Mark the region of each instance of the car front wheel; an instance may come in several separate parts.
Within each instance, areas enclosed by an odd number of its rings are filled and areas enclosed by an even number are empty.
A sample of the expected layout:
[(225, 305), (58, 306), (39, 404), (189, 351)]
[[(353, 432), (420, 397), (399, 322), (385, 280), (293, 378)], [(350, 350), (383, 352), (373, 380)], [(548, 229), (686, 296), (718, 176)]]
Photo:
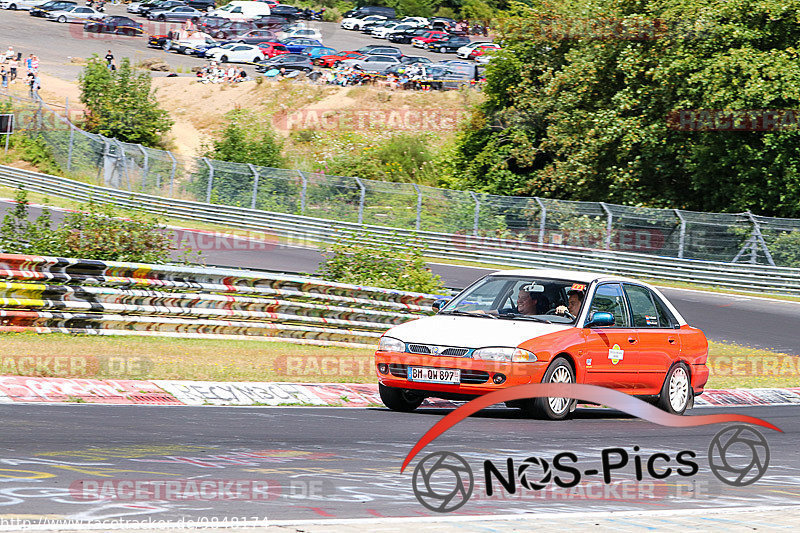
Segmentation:
[(410, 412), (419, 407), (424, 400), (424, 397), (402, 389), (386, 386), (379, 383), (379, 394), (384, 405), (393, 411), (406, 412)]
[[(566, 419), (574, 408), (576, 401), (568, 398), (550, 397), (523, 400), (521, 403), (522, 410), (528, 416), (541, 419), (558, 420)], [(542, 383), (575, 383), (575, 373), (570, 363), (563, 357), (558, 357), (551, 364), (545, 373), (542, 379)]]
[(66, 23), (67, 21), (66, 17), (62, 15), (63, 16), (59, 16), (57, 20), (58, 23)]
[(227, 63), (228, 61), (228, 57), (225, 55), (224, 55), (220, 57), (220, 62), (223, 63)]
[(676, 363), (668, 372), (659, 397), (657, 405), (662, 409), (668, 413), (680, 415), (684, 413), (690, 404), (692, 393), (690, 376), (687, 366), (683, 363)]

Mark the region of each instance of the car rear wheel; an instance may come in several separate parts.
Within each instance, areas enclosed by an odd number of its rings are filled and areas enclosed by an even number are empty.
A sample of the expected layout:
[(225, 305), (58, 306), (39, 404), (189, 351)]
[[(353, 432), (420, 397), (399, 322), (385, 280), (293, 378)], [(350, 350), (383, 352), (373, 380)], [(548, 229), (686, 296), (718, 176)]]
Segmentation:
[(66, 23), (67, 21), (66, 17), (62, 15), (57, 18), (57, 22), (60, 23)]
[(254, 63), (258, 63), (259, 61), (263, 60), (263, 58), (255, 57), (252, 62)]
[(159, 15), (157, 18), (157, 20), (162, 21), (162, 22), (166, 20), (166, 19), (165, 15)]
[(17, 10), (17, 8), (16, 4), (12, 4), (9, 6), (9, 10)]
[(668, 413), (680, 415), (684, 413), (690, 404), (692, 393), (688, 367), (683, 363), (676, 363), (668, 372), (659, 397), (657, 405), (662, 409)]
[(224, 55), (220, 57), (220, 62), (223, 63), (227, 63), (228, 61), (228, 57), (225, 55)]
[(446, 53), (447, 49), (444, 47), (440, 47), (439, 50), (439, 52), (443, 54)]
[(424, 400), (423, 396), (415, 394), (407, 390), (386, 386), (379, 383), (379, 392), (381, 399), (385, 406), (392, 410), (402, 412), (410, 412), (419, 407)]
[[(521, 408), (526, 415), (541, 419), (558, 420), (566, 419), (574, 408), (576, 401), (568, 398), (550, 397), (529, 399), (521, 401)], [(575, 371), (565, 357), (558, 357), (549, 366), (542, 379), (542, 383), (575, 383)]]

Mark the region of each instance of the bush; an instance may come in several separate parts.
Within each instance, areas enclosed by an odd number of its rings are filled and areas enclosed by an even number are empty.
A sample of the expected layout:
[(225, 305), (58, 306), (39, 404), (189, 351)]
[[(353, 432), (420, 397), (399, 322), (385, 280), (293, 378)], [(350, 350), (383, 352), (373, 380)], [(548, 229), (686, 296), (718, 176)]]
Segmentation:
[(367, 234), (346, 233), (340, 236), (333, 245), (322, 250), (326, 259), (320, 268), (320, 274), (324, 279), (337, 282), (387, 288), (431, 294), (443, 294), (445, 290), (439, 276), (433, 274), (427, 266), (422, 254), (424, 247), (410, 239), (400, 239), (398, 244), (387, 244), (385, 237)]
[(790, 232), (780, 232), (780, 234), (769, 242), (769, 249), (776, 264), (780, 266), (793, 267), (797, 268), (800, 267), (800, 231), (792, 231)]
[(0, 251), (7, 253), (60, 256), (99, 260), (152, 263), (158, 264), (167, 262), (171, 249), (172, 232), (155, 219), (151, 219), (138, 214), (122, 219), (108, 206), (99, 206), (91, 202), (84, 211), (71, 212), (60, 226), (53, 229), (49, 210), (44, 207), (40, 216), (34, 221), (29, 220), (29, 204), (26, 190), (19, 188), (15, 196), (16, 205), (5, 217), (0, 229)]
[(360, 178), (386, 181), (424, 183), (436, 181), (433, 170), (434, 162), (434, 156), (429, 147), (429, 143), (425, 135), (399, 134), (382, 143), (369, 146), (360, 153), (356, 154), (344, 154), (327, 161), (327, 168), (326, 173), (347, 176), (355, 176)]
[(166, 111), (160, 108), (152, 92), (150, 74), (141, 72), (137, 73), (132, 67), (128, 58), (123, 58), (117, 71), (111, 71), (103, 60), (94, 55), (88, 62), (79, 79), (81, 94), (81, 101), (87, 108), (86, 119), (83, 126), (88, 131), (127, 142), (153, 146), (162, 144), (162, 137), (173, 125)]

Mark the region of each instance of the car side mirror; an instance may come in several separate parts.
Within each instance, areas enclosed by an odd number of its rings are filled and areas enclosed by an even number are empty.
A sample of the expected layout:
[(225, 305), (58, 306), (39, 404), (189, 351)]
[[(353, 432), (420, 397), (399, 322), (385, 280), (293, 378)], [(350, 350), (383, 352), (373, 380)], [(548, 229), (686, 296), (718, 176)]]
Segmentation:
[(438, 313), (441, 309), (443, 307), (452, 300), (448, 299), (437, 299), (439, 300), (434, 301), (432, 305), (431, 306), (434, 311)]
[(593, 312), (589, 317), (588, 321), (584, 325), (584, 327), (603, 327), (612, 326), (615, 324), (615, 320), (612, 314), (607, 312)]

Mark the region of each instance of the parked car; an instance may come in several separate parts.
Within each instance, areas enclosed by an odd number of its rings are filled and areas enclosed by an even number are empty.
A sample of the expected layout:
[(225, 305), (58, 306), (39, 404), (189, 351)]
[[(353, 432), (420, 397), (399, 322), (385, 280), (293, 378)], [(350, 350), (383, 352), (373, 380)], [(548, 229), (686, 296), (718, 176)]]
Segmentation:
[(246, 44), (259, 44), (263, 42), (268, 42), (277, 41), (277, 36), (273, 31), (266, 29), (254, 29), (232, 37), (228, 40)]
[(85, 22), (83, 29), (85, 32), (104, 33), (127, 35), (131, 36), (140, 35), (143, 31), (142, 24), (124, 16), (107, 16), (99, 21)]
[(207, 33), (212, 34), (221, 27), (227, 24), (231, 24), (229, 20), (221, 17), (209, 16), (210, 15), (205, 15), (199, 19), (195, 25), (198, 29)]
[(356, 17), (364, 17), (370, 15), (379, 15), (389, 19), (394, 19), (396, 16), (396, 12), (394, 8), (382, 6), (363, 6), (343, 13), (343, 18)]
[(290, 20), (285, 17), (277, 16), (273, 15), (259, 17), (253, 20), (256, 25), (261, 28), (265, 28), (273, 30), (279, 30), (284, 28), (290, 24)]
[(339, 66), (341, 62), (347, 59), (360, 59), (366, 57), (366, 55), (357, 51), (343, 51), (336, 54), (325, 55), (313, 60), (313, 63), (318, 66), (326, 67), (330, 68)]
[(238, 43), (230, 43), (206, 50), (204, 57), (224, 63), (228, 62), (241, 63), (257, 63), (265, 58), (264, 52), (258, 46)]
[(280, 4), (271, 7), (271, 14), (283, 17), (290, 20), (296, 20), (300, 18), (303, 10), (294, 6)]
[(128, 13), (137, 14), (139, 13), (139, 10), (143, 2), (131, 2), (127, 4), (126, 10)]
[(311, 60), (308, 56), (300, 54), (291, 54), (282, 54), (266, 60), (258, 62), (255, 68), (256, 72), (263, 73), (273, 69), (291, 71), (297, 71), (310, 72), (314, 68)]
[(409, 65), (414, 64), (427, 64), (434, 63), (430, 59), (425, 57), (419, 56), (404, 56), (400, 58), (401, 63)]
[(500, 45), (492, 42), (484, 41), (475, 41), (467, 44), (463, 46), (456, 51), (456, 57), (463, 59), (468, 59), (471, 53), (475, 50), (479, 48), (488, 48), (499, 49)]
[(463, 46), (467, 45), (470, 41), (469, 37), (464, 36), (448, 35), (443, 38), (427, 43), (426, 48), (430, 50), (434, 50), (440, 53), (453, 53)]
[(83, 6), (73, 6), (60, 10), (52, 11), (48, 12), (47, 17), (48, 20), (60, 23), (84, 23), (91, 20), (99, 20), (105, 17), (105, 14), (96, 10), (95, 9)]
[(287, 31), (278, 32), (278, 37), (282, 40), (298, 37), (300, 37), (322, 41), (322, 35), (320, 31), (316, 29), (301, 27), (293, 28)]
[(403, 44), (409, 44), (413, 38), (422, 36), (432, 30), (422, 28), (415, 28), (402, 31), (387, 33), (387, 40), (394, 43)]
[(341, 23), (340, 26), (344, 29), (359, 31), (364, 26), (370, 23), (384, 20), (388, 18), (381, 15), (367, 15), (362, 18), (358, 17), (354, 17), (344, 18)]
[(304, 50), (304, 54), (310, 57), (312, 61), (319, 58), (323, 56), (329, 56), (334, 55), (338, 53), (334, 48), (326, 47), (312, 47)]
[(186, 5), (193, 8), (197, 9), (198, 11), (209, 12), (213, 11), (215, 8), (215, 0), (183, 0)]
[(376, 38), (382, 39), (386, 38), (387, 34), (395, 28), (402, 25), (399, 21), (392, 22), (380, 25), (373, 28), (369, 32), (369, 34)]
[(215, 30), (208, 31), (214, 38), (227, 40), (231, 40), (250, 31), (260, 29), (254, 22), (248, 21), (228, 21), (221, 25)]
[(29, 15), (36, 17), (46, 17), (49, 12), (58, 10), (62, 10), (73, 6), (77, 6), (77, 2), (73, 1), (57, 0), (51, 0), (29, 10)]
[(0, 9), (15, 10), (24, 10), (28, 11), (45, 3), (48, 0), (4, 0), (0, 2)]
[(397, 57), (385, 55), (370, 55), (360, 59), (347, 59), (341, 62), (344, 66), (356, 67), (369, 72), (381, 72), (400, 63), (400, 61)]
[(153, 10), (148, 14), (148, 19), (164, 22), (184, 22), (188, 20), (195, 22), (199, 20), (203, 13), (194, 8), (186, 6), (178, 6), (165, 10)]
[(320, 41), (303, 37), (295, 37), (281, 41), (292, 54), (302, 54), (305, 49), (312, 47), (322, 47), (323, 45)]
[(222, 44), (214, 40), (209, 34), (198, 31), (189, 32), (183, 31), (172, 32), (173, 38), (166, 41), (163, 46), (165, 50), (183, 54), (189, 54), (204, 57), (206, 51)]
[(287, 48), (283, 44), (276, 42), (263, 42), (258, 44), (259, 48), (261, 49), (267, 59), (272, 58), (279, 55), (288, 54), (289, 52)]
[(429, 30), (421, 35), (411, 38), (410, 42), (414, 47), (425, 48), (427, 44), (440, 38), (448, 35), (447, 32), (434, 30)]
[(146, 17), (154, 10), (165, 10), (184, 5), (183, 1), (173, 0), (153, 0), (155, 1), (146, 2), (141, 4), (139, 10), (139, 14)]
[[(647, 397), (668, 413), (682, 415), (704, 391), (708, 378), (708, 341), (702, 331), (689, 325), (658, 288), (635, 280), (610, 275), (558, 270), (502, 270), (477, 281), (445, 305), (435, 304), (439, 314), (392, 327), (381, 338), (375, 356), (381, 399), (388, 408), (399, 411), (414, 411), (426, 397), (469, 398), (527, 383), (579, 383), (611, 388), (632, 395)], [(521, 408), (526, 415), (555, 420), (568, 418), (577, 401), (566, 398), (547, 397), (512, 401), (508, 406)]]
[(271, 9), (270, 5), (264, 2), (238, 0), (234, 0), (229, 3), (221, 7), (210, 12), (212, 14), (233, 20), (252, 20), (263, 16), (267, 16), (271, 15)]
[(365, 54), (370, 55), (387, 55), (399, 58), (403, 56), (403, 54), (401, 50), (395, 47), (387, 46), (379, 46), (368, 49), (370, 50), (364, 52)]

